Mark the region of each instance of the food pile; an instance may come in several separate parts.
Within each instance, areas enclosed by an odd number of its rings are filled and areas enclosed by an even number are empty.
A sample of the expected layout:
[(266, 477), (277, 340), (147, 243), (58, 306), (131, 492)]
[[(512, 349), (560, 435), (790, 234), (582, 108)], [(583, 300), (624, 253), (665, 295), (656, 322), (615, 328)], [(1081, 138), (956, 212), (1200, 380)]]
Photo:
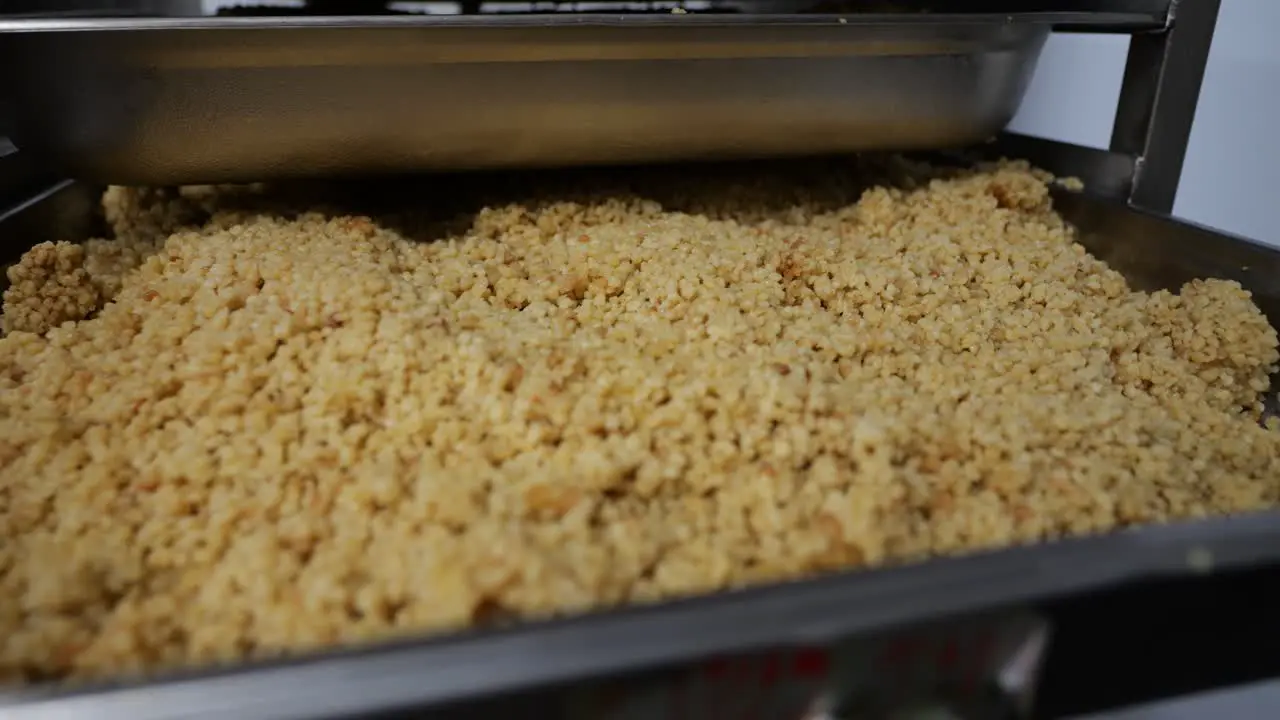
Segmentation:
[(1176, 294), (1139, 292), (1085, 251), (1052, 207), (1046, 177), (1018, 163), (946, 172), (897, 163), (824, 165), (807, 175), (638, 171), (633, 175), (573, 175), (532, 191), (505, 188), (456, 199), (437, 186), (363, 215), (337, 203), (261, 188), (109, 189), (103, 206), (115, 238), (36, 246), (7, 271), (0, 361), (0, 676), (9, 682), (94, 677), (297, 652), (321, 646), (560, 614), (1153, 522), (1262, 508), (1280, 503), (1280, 433), (1260, 425), (1260, 399), (1278, 359), (1276, 333), (1238, 284), (1197, 280)]

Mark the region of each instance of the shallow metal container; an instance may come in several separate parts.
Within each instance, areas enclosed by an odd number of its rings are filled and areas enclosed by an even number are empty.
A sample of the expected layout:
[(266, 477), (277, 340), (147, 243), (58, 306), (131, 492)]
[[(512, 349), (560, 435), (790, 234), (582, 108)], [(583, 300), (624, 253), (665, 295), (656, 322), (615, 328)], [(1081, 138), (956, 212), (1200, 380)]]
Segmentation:
[(1017, 20), (1007, 15), (726, 16), (722, 15), (560, 15), (533, 16), (209, 18), (0, 21), (0, 62), (10, 71), (0, 95), (15, 109), (10, 135), (19, 148), (65, 176), (98, 182), (164, 184), (415, 170), (570, 165), (954, 147), (989, 139), (1013, 118), (1047, 36), (1062, 14)]
[[(495, 630), (464, 632), (437, 638), (404, 640), (356, 650), (339, 650), (301, 658), (184, 675), (156, 682), (94, 687), (67, 694), (46, 686), (0, 696), (0, 716), (16, 719), (90, 717), (111, 719), (367, 717), (377, 713), (416, 709), (435, 717), (578, 717), (561, 705), (563, 688), (687, 665), (712, 657), (771, 650), (828, 646), (842, 640), (1160, 577), (1188, 576), (1280, 562), (1280, 512), (1272, 512), (1121, 530), (1099, 537), (1067, 540), (870, 571), (851, 571), (821, 578)], [(1079, 231), (1079, 241), (1142, 290), (1174, 289), (1199, 276), (1233, 279), (1247, 288), (1273, 325), (1280, 325), (1280, 251), (1255, 242), (1083, 194), (1055, 190), (1055, 206)], [(44, 240), (84, 238), (99, 231), (100, 187), (68, 182), (59, 184), (0, 217), (0, 264), (10, 263), (29, 247)]]

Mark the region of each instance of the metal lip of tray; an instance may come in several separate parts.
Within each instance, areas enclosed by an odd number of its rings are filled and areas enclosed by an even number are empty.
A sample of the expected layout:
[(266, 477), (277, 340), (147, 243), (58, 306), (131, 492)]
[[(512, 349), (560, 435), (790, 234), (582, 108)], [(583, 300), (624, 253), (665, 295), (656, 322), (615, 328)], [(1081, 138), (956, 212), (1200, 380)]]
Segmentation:
[[(136, 720), (173, 717), (298, 718), (363, 716), (406, 709), (451, 707), (483, 698), (637, 672), (753, 650), (812, 647), (871, 633), (1156, 578), (1183, 576), (1280, 563), (1280, 510), (1125, 529), (1094, 537), (1075, 538), (817, 578), (657, 604), (601, 611), (559, 620), (531, 622), (508, 629), (461, 632), (219, 669), (182, 673), (152, 681), (90, 687), (68, 692), (55, 686), (37, 686), (0, 694), (0, 716), (17, 719), (89, 717)], [(1078, 229), (1078, 241), (1141, 289), (1174, 288), (1198, 276), (1237, 280), (1248, 290), (1273, 324), (1280, 324), (1280, 249), (1085, 194), (1055, 189), (1055, 208)], [(11, 260), (32, 244), (51, 239), (74, 239), (92, 234), (100, 187), (64, 181), (0, 216), (0, 262)]]
[[(595, 15), (106, 19), (0, 21), (0, 61), (13, 70), (0, 97), (16, 109), (11, 136), (20, 150), (66, 176), (96, 182), (155, 185), (428, 170), (600, 164), (956, 147), (992, 138), (1015, 114), (1051, 29), (1098, 21), (1095, 13), (1031, 13), (1024, 15)], [(1144, 16), (1117, 16), (1117, 21), (1156, 22)]]
[(170, 718), (276, 718), (365, 717), (378, 713), (437, 708), (493, 696), (610, 677), (755, 650), (821, 646), (861, 634), (1103, 588), (1127, 581), (1213, 572), (1275, 560), (1280, 542), (1280, 512), (1271, 512), (1117, 532), (1103, 537), (1078, 539), (823, 578), (526, 624), (508, 630), (464, 632), (203, 672), (188, 672), (154, 682), (95, 687), (64, 694), (35, 689), (0, 697), (0, 714), (15, 720), (81, 717), (136, 720)]

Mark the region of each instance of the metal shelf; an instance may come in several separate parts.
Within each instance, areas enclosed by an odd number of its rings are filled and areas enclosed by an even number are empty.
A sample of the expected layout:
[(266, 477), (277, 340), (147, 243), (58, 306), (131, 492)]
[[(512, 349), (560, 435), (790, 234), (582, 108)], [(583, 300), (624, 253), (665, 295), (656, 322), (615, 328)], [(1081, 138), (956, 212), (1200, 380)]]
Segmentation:
[[(1107, 149), (1090, 148), (1053, 140), (1006, 133), (986, 151), (1024, 158), (1059, 175), (1080, 177), (1092, 191), (1152, 212), (1169, 213), (1173, 207), (1221, 0), (892, 0), (888, 2), (861, 0), (740, 0), (730, 4), (742, 10), (837, 12), (878, 11), (968, 13), (1040, 13), (1063, 20), (1054, 26), (1058, 32), (1130, 34), (1130, 46), (1110, 142)], [(0, 0), (0, 12), (83, 10), (89, 3), (80, 0), (34, 3), (19, 0)], [(24, 167), (19, 173), (13, 156), (5, 159), (5, 178), (28, 191), (31, 182), (18, 182), (32, 173)], [(373, 11), (387, 3), (376, 0), (339, 0), (344, 9), (363, 7)], [(128, 6), (147, 11), (156, 3), (110, 2), (113, 9)], [(458, 3), (460, 13), (481, 12), (481, 2)], [(310, 0), (317, 9), (334, 6), (333, 0)], [(181, 14), (187, 14), (192, 3), (183, 2)], [(16, 198), (5, 192), (6, 205)]]
[[(1008, 133), (1001, 137), (995, 149), (1004, 154), (1025, 158), (1055, 174), (1079, 177), (1094, 192), (1127, 201), (1132, 206), (1164, 214), (1172, 211), (1220, 7), (1220, 0), (1119, 0), (1115, 2), (1081, 2), (1096, 10), (1162, 12), (1155, 6), (1163, 5), (1164, 26), (1155, 30), (1132, 33), (1109, 149), (1103, 150), (1062, 142)], [(1118, 26), (1111, 32), (1128, 32)]]
[[(947, 12), (1032, 12), (1073, 14), (1075, 21), (1057, 26), (1059, 32), (1102, 32), (1132, 36), (1109, 146), (1102, 149), (1006, 132), (983, 151), (1024, 158), (1056, 174), (1080, 177), (1092, 192), (1150, 213), (1168, 215), (1173, 207), (1221, 2), (1215, 0), (911, 0), (894, 5), (923, 11), (945, 7)], [(1268, 604), (1259, 598), (1277, 597), (1274, 569), (1266, 573), (1239, 572), (1231, 577), (1188, 578), (1147, 590), (1141, 599), (1102, 601), (1106, 593), (1086, 592), (1093, 604), (1084, 610), (1065, 601), (1056, 605), (1024, 599), (1020, 608), (1002, 608), (993, 602), (976, 602), (954, 615), (956, 625), (894, 628), (907, 636), (928, 635), (944, 651), (956, 637), (968, 638), (976, 626), (981, 633), (1025, 626), (1027, 608), (1062, 637), (1048, 642), (1046, 679), (1075, 678), (1091, 667), (1097, 675), (1108, 675), (1116, 668), (1083, 651), (1075, 658), (1070, 657), (1073, 636), (1077, 647), (1090, 627), (1097, 641), (1123, 646), (1122, 630), (1142, 621), (1155, 623), (1146, 608), (1182, 604), (1163, 627), (1196, 622), (1208, 623), (1236, 645), (1187, 648), (1186, 658), (1194, 654), (1222, 667), (1225, 655), (1242, 656), (1247, 639), (1261, 646), (1263, 660), (1213, 680), (1218, 685), (1256, 679), (1254, 675), (1275, 672), (1274, 633), (1260, 632)], [(351, 654), (371, 674), (367, 690), (392, 707), (399, 691), (406, 707), (434, 691), (432, 684), (464, 688), (523, 663), (538, 668), (533, 674), (561, 684), (569, 672), (555, 664), (571, 654), (555, 652), (557, 638), (568, 637), (565, 624), (523, 633), (471, 640), (473, 666), (460, 665), (455, 655), (435, 665), (411, 647), (380, 660), (366, 654)], [(299, 704), (332, 711), (343, 708), (343, 684), (352, 680), (350, 667), (337, 668), (331, 658), (294, 666), (276, 665), (254, 681), (229, 675), (175, 680), (153, 688), (118, 691), (110, 698), (72, 697), (68, 705), (89, 708), (100, 716), (132, 717), (167, 696), (185, 700), (207, 690), (210, 700), (204, 716), (215, 717), (220, 709), (232, 714), (252, 704), (246, 697), (266, 708), (296, 698), (272, 696), (285, 690), (269, 687), (282, 677), (311, 678), (313, 691)], [(446, 718), (501, 717), (579, 717), (578, 696), (557, 685), (539, 692), (512, 683), (507, 694), (490, 697), (473, 704), (461, 703), (461, 691), (431, 716)], [(774, 656), (746, 656), (749, 672), (737, 683), (725, 684), (723, 697), (700, 683), (714, 663), (656, 671), (640, 679), (661, 700), (664, 685), (710, 693), (717, 700), (775, 680)], [(618, 644), (630, 644), (631, 652), (650, 654), (640, 659), (657, 668), (668, 658), (642, 641), (653, 636), (650, 615), (642, 608), (619, 619), (588, 619), (588, 624), (614, 623)], [(22, 157), (0, 148), (0, 199), (6, 207), (13, 196), (31, 197), (34, 187), (51, 183)], [(968, 717), (1003, 717), (1025, 713), (1024, 699), (1001, 686), (999, 703), (973, 711)], [(1172, 650), (1152, 650), (1151, 639), (1164, 631), (1131, 632), (1129, 645), (1135, 659), (1144, 651), (1170, 664), (1178, 659)], [(769, 622), (745, 623), (728, 614), (723, 628), (712, 628), (745, 643), (751, 633), (773, 632)], [(419, 675), (434, 666), (430, 681), (415, 687), (394, 684), (396, 673)], [(1265, 538), (1246, 533), (1237, 538), (1240, 552), (1266, 546)], [(33, 717), (53, 717), (60, 708), (54, 705), (23, 708)], [(955, 592), (917, 592), (912, 597), (956, 601)], [(856, 639), (888, 646), (898, 638), (871, 637), (865, 632), (852, 632)], [(1062, 582), (1067, 565), (1056, 562), (1044, 581)], [(1071, 566), (1113, 579), (1091, 559)], [(1041, 683), (1042, 700), (1054, 704), (1053, 682)], [(1074, 689), (1057, 694), (1079, 704), (1084, 702)], [(1275, 520), (1263, 517), (1258, 527), (1272, 534)], [(694, 613), (703, 605), (696, 601), (682, 605), (681, 612)], [(1176, 690), (1152, 685), (1151, 695), (1167, 695)], [(1064, 699), (1058, 709), (1071, 714), (1089, 709), (1070, 707)], [(345, 701), (351, 709), (368, 698), (352, 696)], [(603, 680), (598, 694), (607, 695), (614, 687)], [(840, 605), (842, 614), (857, 606), (850, 601)], [(1257, 606), (1259, 618), (1248, 617), (1247, 608)], [(1136, 215), (1125, 222), (1154, 223)], [(0, 3), (0, 10), (17, 7), (20, 3)], [(625, 672), (625, 667), (604, 667), (603, 671)], [(861, 658), (867, 651), (854, 646), (854, 656)], [(1011, 666), (1021, 659), (1013, 652), (1008, 659)], [(1024, 633), (1030, 641), (1040, 637), (1035, 631)], [(1178, 254), (1177, 244), (1168, 244), (1167, 251)], [(992, 607), (1011, 614), (990, 615)], [(1019, 578), (1034, 571), (1019, 568)], [(834, 651), (828, 656), (839, 660), (844, 655)], [(712, 615), (700, 615), (701, 622), (710, 622)], [(1199, 711), (1197, 716), (1210, 716), (1215, 711)], [(860, 622), (875, 620), (864, 612)], [(694, 678), (686, 688), (679, 679)], [(1104, 716), (1132, 719), (1132, 714)], [(601, 713), (607, 718), (632, 716)], [(1092, 16), (1080, 22), (1081, 12)]]

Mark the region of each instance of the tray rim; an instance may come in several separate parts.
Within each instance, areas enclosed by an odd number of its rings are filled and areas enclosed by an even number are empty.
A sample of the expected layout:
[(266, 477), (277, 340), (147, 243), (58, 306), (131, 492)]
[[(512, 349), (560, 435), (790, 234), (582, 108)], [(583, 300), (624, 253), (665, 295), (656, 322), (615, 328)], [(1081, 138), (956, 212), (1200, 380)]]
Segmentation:
[(0, 19), (0, 34), (17, 33), (197, 30), (298, 29), (558, 28), (683, 28), (688, 29), (724, 27), (878, 27), (893, 26), (953, 28), (968, 26), (1034, 25), (1059, 28), (1117, 26), (1135, 30), (1164, 28), (1166, 20), (1159, 14), (1132, 12), (1041, 11), (1016, 14), (980, 13), (897, 14), (889, 13), (807, 14), (744, 14), (740, 15), (563, 13), (516, 15), (327, 16), (132, 18), (128, 17)]
[(199, 669), (134, 683), (88, 686), (70, 691), (42, 685), (0, 696), (0, 714), (15, 720), (75, 717), (146, 720), (173, 717), (177, 709), (185, 718), (294, 718), (337, 717), (446, 704), (572, 682), (594, 680), (737, 652), (809, 646), (905, 626), (1013, 606), (1035, 600), (1097, 590), (1139, 580), (1206, 574), (1280, 559), (1280, 510), (1127, 529), (1112, 533), (940, 558), (899, 566), (842, 573), (772, 585), (526, 623), (510, 629), (443, 634), (227, 667)]

